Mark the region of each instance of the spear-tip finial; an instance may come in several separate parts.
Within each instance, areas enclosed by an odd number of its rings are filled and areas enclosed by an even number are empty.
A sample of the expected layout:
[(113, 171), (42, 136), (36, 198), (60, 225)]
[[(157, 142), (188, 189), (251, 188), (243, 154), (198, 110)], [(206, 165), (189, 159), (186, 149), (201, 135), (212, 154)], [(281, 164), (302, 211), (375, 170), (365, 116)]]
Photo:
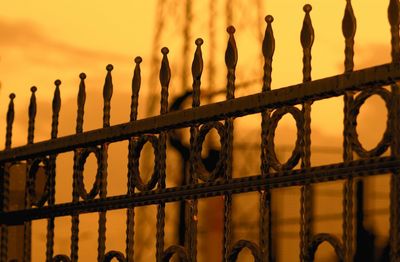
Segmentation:
[(202, 38), (197, 38), (195, 41), (196, 46), (200, 47), (204, 42)]
[(109, 72), (111, 72), (113, 69), (114, 68), (112, 64), (108, 64), (106, 67), (106, 70)]
[(163, 47), (161, 50), (161, 52), (163, 55), (167, 55), (169, 53), (169, 49), (167, 47)]
[(82, 72), (82, 73), (79, 74), (79, 78), (82, 80), (86, 79), (86, 74)]
[(137, 56), (134, 60), (134, 61), (136, 64), (140, 64), (142, 62), (142, 58), (139, 56)]
[(268, 14), (265, 18), (265, 22), (267, 22), (267, 24), (271, 24), (274, 20), (273, 16), (269, 15)]
[(312, 10), (312, 6), (309, 4), (305, 4), (307, 5), (304, 5), (303, 9), (306, 14), (303, 22), (303, 26), (301, 32), (301, 42), (303, 49), (309, 49), (312, 47), (314, 39), (314, 32), (310, 16), (310, 11)]
[(234, 26), (230, 26), (226, 28), (229, 35), (228, 45), (226, 50), (225, 57), (225, 62), (229, 70), (230, 69), (234, 69), (236, 66), (238, 58), (238, 55), (236, 43), (234, 36), (234, 34), (236, 30)]
[(304, 12), (308, 13), (312, 10), (312, 6), (309, 4), (305, 4), (303, 7)]

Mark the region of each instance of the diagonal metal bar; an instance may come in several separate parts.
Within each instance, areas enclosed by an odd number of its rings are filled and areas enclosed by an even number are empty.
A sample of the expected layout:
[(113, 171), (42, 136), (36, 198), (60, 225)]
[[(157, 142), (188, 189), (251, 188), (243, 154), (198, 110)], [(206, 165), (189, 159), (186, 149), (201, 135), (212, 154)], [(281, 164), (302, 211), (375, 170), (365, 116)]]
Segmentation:
[(400, 64), (395, 63), (393, 64), (385, 64), (352, 72), (351, 74), (344, 74), (295, 85), (279, 89), (273, 90), (267, 93), (261, 93), (242, 97), (230, 100), (165, 114), (161, 116), (152, 117), (132, 122), (94, 130), (78, 134), (61, 137), (53, 140), (49, 140), (25, 146), (18, 147), (0, 152), (0, 162), (7, 162), (56, 153), (70, 151), (76, 148), (96, 145), (106, 142), (113, 142), (125, 140), (132, 136), (148, 133), (157, 133), (164, 130), (181, 127), (187, 127), (195, 123), (203, 123), (208, 121), (225, 119), (227, 117), (238, 117), (260, 112), (267, 109), (277, 108), (283, 105), (292, 105), (301, 103), (305, 101), (319, 100), (331, 97), (343, 95), (345, 91), (360, 90), (376, 85), (386, 85), (391, 84), (400, 79)]
[(183, 200), (211, 197), (228, 193), (235, 194), (277, 188), (293, 186), (299, 186), (309, 183), (317, 183), (345, 179), (349, 178), (384, 174), (395, 171), (399, 172), (400, 166), (400, 158), (396, 157), (378, 157), (364, 160), (355, 160), (350, 162), (327, 165), (296, 170), (290, 170), (274, 173), (270, 177), (266, 177), (259, 175), (240, 178), (235, 178), (228, 181), (216, 181), (170, 188), (152, 191), (139, 192), (131, 195), (122, 195), (80, 202), (60, 204), (38, 208), (8, 212), (0, 212), (0, 224), (20, 224), (27, 221), (46, 218), (51, 216), (54, 217), (67, 216), (78, 213), (100, 212), (100, 211), (126, 208), (136, 206), (150, 205)]

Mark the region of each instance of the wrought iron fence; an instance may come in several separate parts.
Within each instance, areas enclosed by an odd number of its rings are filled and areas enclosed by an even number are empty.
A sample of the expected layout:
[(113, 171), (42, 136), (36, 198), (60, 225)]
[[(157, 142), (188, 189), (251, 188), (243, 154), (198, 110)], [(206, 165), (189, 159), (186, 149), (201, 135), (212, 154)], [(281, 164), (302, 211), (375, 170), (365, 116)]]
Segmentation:
[[(32, 92), (29, 108), (29, 123), (27, 146), (11, 148), (12, 127), (14, 118), (14, 94), (10, 94), (5, 149), (0, 154), (2, 195), (0, 219), (1, 225), (1, 246), (0, 261), (7, 261), (8, 235), (7, 225), (23, 224), (25, 235), (29, 236), (32, 220), (47, 219), (46, 261), (78, 261), (79, 215), (86, 213), (98, 213), (98, 261), (134, 261), (135, 207), (153, 205), (157, 207), (156, 240), (156, 261), (167, 261), (176, 254), (182, 261), (196, 261), (197, 251), (197, 225), (198, 199), (222, 195), (224, 200), (223, 242), (222, 261), (235, 261), (242, 249), (248, 248), (256, 261), (272, 261), (271, 245), (273, 241), (271, 215), (271, 189), (301, 185), (300, 210), (300, 261), (313, 261), (318, 246), (325, 241), (333, 247), (339, 261), (353, 261), (354, 251), (353, 212), (354, 178), (390, 173), (390, 261), (400, 261), (399, 175), (400, 169), (400, 99), (398, 81), (400, 77), (400, 39), (399, 35), (400, 7), (398, 0), (390, 0), (388, 13), (391, 29), (392, 63), (353, 72), (354, 39), (356, 32), (356, 20), (350, 0), (347, 0), (342, 26), (345, 43), (345, 74), (311, 81), (311, 53), (314, 37), (314, 33), (310, 16), (311, 5), (304, 5), (305, 16), (301, 33), (301, 43), (303, 50), (303, 83), (271, 91), (271, 75), (275, 41), (272, 27), (273, 17), (268, 15), (265, 20), (267, 24), (262, 49), (265, 63), (262, 90), (257, 94), (235, 98), (235, 72), (238, 56), (234, 35), (235, 30), (232, 26), (227, 29), (229, 36), (225, 57), (227, 72), (226, 101), (200, 106), (200, 91), (203, 63), (201, 47), (204, 40), (197, 39), (192, 69), (193, 83), (193, 95), (192, 108), (168, 113), (168, 89), (171, 76), (166, 47), (161, 50), (163, 56), (159, 75), (161, 86), (161, 107), (159, 116), (137, 120), (139, 91), (141, 83), (140, 56), (135, 59), (136, 65), (132, 82), (132, 92), (130, 122), (110, 127), (110, 103), (113, 91), (112, 76), (113, 65), (108, 65), (103, 92), (104, 103), (103, 116), (103, 128), (83, 133), (85, 94), (85, 73), (80, 74), (76, 134), (57, 138), (58, 118), (61, 106), (60, 89), (61, 82), (56, 79), (52, 110), (51, 140), (34, 143), (34, 135), (36, 108), (35, 87), (30, 88)], [(343, 159), (341, 163), (312, 167), (310, 160), (311, 131), (310, 116), (313, 102), (337, 96), (344, 96)], [(237, 178), (232, 178), (232, 156), (234, 120), (239, 117), (261, 113), (261, 166), (259, 175)], [(327, 233), (316, 233), (312, 231), (312, 184), (344, 179), (342, 225), (343, 230), (342, 239)], [(166, 188), (166, 151), (168, 131), (182, 127), (190, 127), (190, 177), (186, 185)], [(250, 191), (259, 192), (260, 202), (259, 243), (243, 240), (232, 243), (232, 195)], [(366, 150), (359, 141), (357, 131), (357, 117), (364, 102), (373, 95), (377, 95), (384, 100), (388, 113), (387, 126), (382, 139), (372, 150)], [(111, 142), (129, 141), (127, 194), (107, 197), (107, 170), (108, 148)], [(185, 201), (188, 209), (185, 224), (185, 244), (166, 247), (164, 241), (166, 202)], [(55, 204), (55, 183), (57, 154), (69, 151), (74, 152), (72, 203)], [(126, 209), (126, 251), (106, 251), (105, 240), (107, 210)], [(293, 152), (284, 164), (277, 159), (274, 146), (275, 131), (280, 120), (286, 114), (292, 115), (296, 122), (297, 138)], [(26, 184), (25, 209), (9, 212), (9, 170), (12, 165), (24, 160), (26, 164)], [(70, 216), (72, 221), (70, 255), (54, 254), (54, 237), (55, 217)], [(200, 157), (205, 137), (213, 128), (219, 133), (221, 145), (218, 163), (212, 172), (204, 172), (204, 167)], [(154, 148), (154, 171), (148, 182), (143, 182), (139, 170), (140, 153), (147, 142)], [(97, 172), (94, 184), (89, 191), (83, 182), (83, 172), (86, 160), (91, 153), (97, 158)], [(41, 164), (45, 167), (46, 180), (44, 193), (38, 197), (35, 191), (36, 172)], [(23, 261), (31, 261), (31, 239), (25, 236), (23, 246)], [(382, 156), (389, 151), (391, 156)]]

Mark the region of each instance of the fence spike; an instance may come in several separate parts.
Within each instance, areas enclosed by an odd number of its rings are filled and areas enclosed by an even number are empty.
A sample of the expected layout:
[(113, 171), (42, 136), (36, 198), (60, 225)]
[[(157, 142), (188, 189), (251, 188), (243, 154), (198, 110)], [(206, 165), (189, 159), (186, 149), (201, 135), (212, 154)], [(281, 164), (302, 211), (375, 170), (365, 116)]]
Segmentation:
[(306, 82), (311, 80), (311, 50), (314, 40), (314, 31), (311, 20), (310, 15), (310, 11), (312, 10), (312, 6), (308, 4), (306, 4), (303, 8), (305, 15), (301, 32), (301, 44), (303, 48), (303, 81)]
[(9, 96), (10, 100), (7, 113), (6, 122), (7, 123), (6, 130), (6, 136), (5, 147), (6, 149), (10, 149), (11, 148), (12, 136), (12, 128), (14, 120), (15, 113), (14, 108), (14, 101), (15, 97), (16, 97), (14, 93), (11, 93)]
[(263, 92), (271, 90), (271, 84), (272, 62), (273, 56), (275, 49), (275, 40), (272, 27), (272, 23), (274, 20), (273, 16), (269, 15), (265, 17), (266, 24), (267, 22), (267, 27), (265, 32), (265, 36), (262, 45), (262, 50), (264, 58), (264, 69), (263, 86), (262, 90)]
[(167, 54), (169, 53), (169, 49), (167, 47), (163, 47), (161, 50), (163, 57), (161, 63), (161, 67), (159, 77), (162, 89), (161, 92), (161, 109), (159, 113), (164, 114), (168, 112), (168, 88), (171, 76), (171, 73), (168, 59)]
[(110, 125), (110, 108), (111, 104), (110, 104), (113, 91), (113, 87), (112, 80), (111, 72), (113, 69), (113, 65), (110, 64), (106, 66), (107, 73), (103, 90), (103, 98), (104, 102), (103, 113), (103, 127), (109, 127)]
[(345, 72), (349, 72), (353, 71), (354, 65), (353, 56), (354, 58), (354, 39), (356, 31), (356, 19), (353, 10), (351, 2), (351, 0), (347, 0), (344, 16), (342, 22), (342, 31), (345, 38)]
[(238, 52), (235, 39), (234, 37), (235, 29), (232, 25), (227, 28), (228, 35), (229, 33), (229, 38), (226, 51), (225, 54), (225, 63), (227, 67), (228, 71), (227, 77), (228, 81), (227, 86), (227, 100), (234, 99), (235, 85), (235, 71), (238, 59)]
[(132, 89), (131, 104), (130, 121), (134, 121), (137, 120), (138, 108), (139, 92), (141, 84), (141, 74), (140, 63), (142, 62), (142, 58), (139, 56), (134, 59), (136, 65), (135, 66), (134, 73), (132, 81)]
[(85, 85), (86, 74), (85, 73), (81, 73), (79, 76), (80, 80), (78, 95), (77, 101), (78, 111), (77, 109), (76, 129), (76, 133), (82, 133), (83, 131), (84, 111), (84, 107), (86, 98)]
[(203, 43), (203, 39), (199, 38), (197, 39), (196, 39), (195, 43), (197, 47), (196, 48), (192, 65), (193, 88), (193, 96), (192, 107), (196, 107), (200, 106), (200, 95), (201, 77), (203, 70), (203, 62), (201, 46)]
[(60, 80), (56, 80), (54, 83), (56, 87), (55, 88), (52, 105), (52, 123), (51, 138), (53, 139), (57, 137), (58, 129), (58, 122), (59, 114), (61, 106), (61, 102), (60, 91), (59, 86), (61, 85), (61, 81)]
[[(343, 189), (343, 206), (342, 239), (345, 261), (351, 261), (354, 253), (352, 245), (353, 237), (353, 183), (354, 185), (353, 179), (347, 179), (344, 184)], [(356, 19), (352, 7), (351, 0), (347, 0), (344, 16), (342, 22), (342, 31), (345, 38), (345, 60), (344, 64), (346, 73), (352, 72), (354, 68), (354, 39), (356, 31)], [(347, 162), (352, 160), (353, 151), (351, 146), (352, 142), (348, 133), (349, 127), (352, 123), (348, 116), (351, 115), (350, 109), (353, 102), (353, 92), (346, 92), (344, 95), (344, 118), (343, 141), (343, 159)]]
[(34, 137), (35, 119), (37, 109), (35, 92), (37, 91), (37, 87), (36, 86), (32, 86), (30, 90), (31, 90), (31, 95), (29, 107), (28, 112), (28, 116), (29, 120), (28, 125), (28, 144), (32, 144), (33, 142)]
[(399, 0), (390, 0), (389, 6), (388, 9), (388, 16), (391, 27), (391, 41), (392, 51), (391, 49), (392, 62), (399, 62), (400, 56), (400, 38), (399, 34), (400, 14), (400, 5)]

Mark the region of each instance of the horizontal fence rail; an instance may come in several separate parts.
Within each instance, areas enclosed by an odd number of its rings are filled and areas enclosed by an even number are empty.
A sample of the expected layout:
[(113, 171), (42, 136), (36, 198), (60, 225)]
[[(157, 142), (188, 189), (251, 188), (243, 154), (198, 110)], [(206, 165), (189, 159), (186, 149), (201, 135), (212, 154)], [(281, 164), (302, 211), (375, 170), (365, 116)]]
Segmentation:
[[(344, 74), (312, 81), (311, 54), (314, 38), (314, 32), (311, 16), (311, 5), (304, 5), (304, 18), (299, 40), (303, 51), (303, 83), (271, 91), (271, 78), (275, 41), (272, 27), (273, 17), (267, 15), (265, 35), (262, 45), (262, 52), (264, 60), (263, 79), (259, 94), (235, 98), (235, 83), (238, 54), (233, 25), (227, 28), (228, 37), (225, 60), (227, 70), (226, 101), (204, 105), (200, 104), (201, 80), (203, 70), (202, 39), (197, 39), (192, 66), (193, 89), (189, 96), (192, 100), (192, 108), (169, 112), (169, 86), (171, 74), (168, 58), (169, 48), (161, 48), (162, 57), (159, 77), (161, 89), (160, 115), (137, 120), (142, 58), (137, 56), (133, 75), (130, 119), (128, 123), (110, 126), (111, 99), (113, 94), (112, 65), (108, 65), (103, 91), (103, 128), (83, 132), (86, 93), (85, 88), (86, 75), (81, 72), (77, 103), (76, 134), (58, 138), (59, 113), (61, 109), (60, 80), (56, 80), (53, 100), (50, 140), (35, 143), (34, 136), (37, 106), (35, 93), (38, 89), (33, 86), (28, 111), (28, 130), (27, 145), (11, 148), (15, 94), (11, 94), (6, 120), (6, 135), (5, 148), (0, 154), (1, 209), (0, 213), (1, 235), (0, 262), (8, 262), (9, 225), (23, 226), (22, 261), (27, 262), (32, 260), (31, 240), (32, 221), (42, 219), (47, 220), (46, 243), (46, 262), (78, 262), (80, 215), (87, 213), (98, 213), (97, 262), (107, 262), (115, 259), (121, 262), (133, 262), (135, 255), (135, 232), (135, 207), (152, 205), (156, 206), (155, 243), (155, 262), (168, 261), (175, 255), (182, 261), (198, 261), (198, 199), (221, 196), (223, 220), (221, 257), (223, 261), (236, 261), (244, 248), (249, 249), (255, 261), (274, 261), (273, 247), (274, 243), (272, 209), (273, 189), (298, 186), (300, 190), (299, 209), (299, 261), (313, 261), (319, 245), (325, 242), (332, 246), (339, 261), (353, 262), (355, 255), (355, 218), (354, 213), (355, 179), (368, 176), (390, 174), (390, 218), (389, 225), (390, 261), (400, 261), (400, 91), (397, 83), (400, 79), (400, 5), (398, 0), (389, 0), (388, 14), (391, 31), (392, 63), (355, 71), (353, 58), (356, 20), (351, 1), (347, 0), (342, 25), (345, 47)], [(311, 113), (313, 102), (343, 95), (343, 162), (313, 167), (311, 161)], [(252, 114), (261, 114), (260, 172), (256, 175), (238, 178), (233, 176), (235, 119)], [(314, 231), (314, 186), (321, 182), (343, 180), (342, 207), (342, 236)], [(381, 140), (374, 148), (366, 150), (359, 140), (357, 129), (357, 118), (364, 103), (374, 94), (382, 99), (387, 110), (386, 128)], [(234, 242), (233, 231), (233, 196), (247, 192), (258, 192), (259, 242), (242, 239)], [(108, 197), (109, 145), (119, 141), (128, 141), (127, 185), (125, 194)], [(59, 204), (55, 200), (56, 165), (58, 154), (73, 151), (72, 202)], [(168, 140), (175, 129), (189, 127), (190, 146), (185, 151), (184, 172), (167, 173), (166, 164)], [(293, 151), (287, 161), (282, 164), (275, 151), (275, 132), (280, 120), (288, 114), (294, 117), (297, 133)], [(126, 212), (125, 251), (106, 250), (107, 211), (123, 208)], [(167, 247), (165, 243), (167, 202), (179, 202), (183, 211), (182, 242)], [(10, 171), (15, 164), (22, 164), (25, 169), (25, 191), (24, 208), (10, 211)], [(71, 216), (71, 242), (69, 254), (55, 254), (54, 243), (55, 217)], [(221, 145), (214, 169), (208, 172), (201, 156), (206, 137), (212, 129), (216, 131)], [(154, 169), (148, 181), (143, 182), (139, 169), (140, 156), (145, 144), (150, 144), (154, 152)], [(96, 174), (92, 188), (88, 191), (85, 186), (83, 176), (86, 160), (93, 154), (97, 164)], [(45, 172), (44, 193), (38, 196), (36, 190), (37, 176), (42, 167)], [(166, 185), (169, 176), (182, 176), (182, 185), (170, 187)]]
[(130, 196), (125, 195), (109, 197), (105, 199), (97, 199), (75, 203), (58, 204), (39, 208), (17, 211), (12, 211), (2, 215), (0, 222), (1, 224), (16, 225), (26, 221), (53, 217), (68, 216), (78, 212), (81, 214), (108, 210), (112, 210), (138, 206), (152, 205), (182, 200), (197, 199), (222, 195), (228, 192), (236, 194), (247, 192), (260, 191), (268, 189), (289, 187), (290, 186), (300, 186), (309, 183), (315, 183), (339, 180), (350, 178), (374, 175), (381, 175), (391, 172), (398, 172), (400, 169), (400, 159), (389, 157), (381, 157), (367, 160), (356, 160), (344, 165), (344, 163), (313, 167), (308, 170), (296, 170), (282, 171), (271, 177), (253, 176), (242, 178), (235, 178), (228, 181), (217, 181), (177, 187), (172, 187), (157, 191), (138, 192)]
[(188, 127), (193, 124), (202, 124), (211, 121), (223, 120), (227, 117), (238, 117), (262, 112), (267, 109), (275, 109), (283, 106), (300, 104), (309, 101), (316, 101), (345, 94), (346, 91), (360, 91), (373, 87), (392, 84), (400, 79), (400, 64), (386, 64), (356, 71), (349, 74), (335, 76), (273, 90), (266, 93), (261, 93), (237, 98), (233, 100), (224, 101), (179, 111), (170, 112), (164, 115), (151, 117), (109, 127), (84, 132), (79, 134), (62, 137), (25, 146), (17, 147), (0, 152), (0, 162), (7, 162), (25, 159), (35, 156), (45, 155), (70, 151), (75, 148), (98, 145), (104, 142), (115, 142), (125, 140), (131, 137), (146, 134), (153, 134), (162, 131), (177, 128)]

